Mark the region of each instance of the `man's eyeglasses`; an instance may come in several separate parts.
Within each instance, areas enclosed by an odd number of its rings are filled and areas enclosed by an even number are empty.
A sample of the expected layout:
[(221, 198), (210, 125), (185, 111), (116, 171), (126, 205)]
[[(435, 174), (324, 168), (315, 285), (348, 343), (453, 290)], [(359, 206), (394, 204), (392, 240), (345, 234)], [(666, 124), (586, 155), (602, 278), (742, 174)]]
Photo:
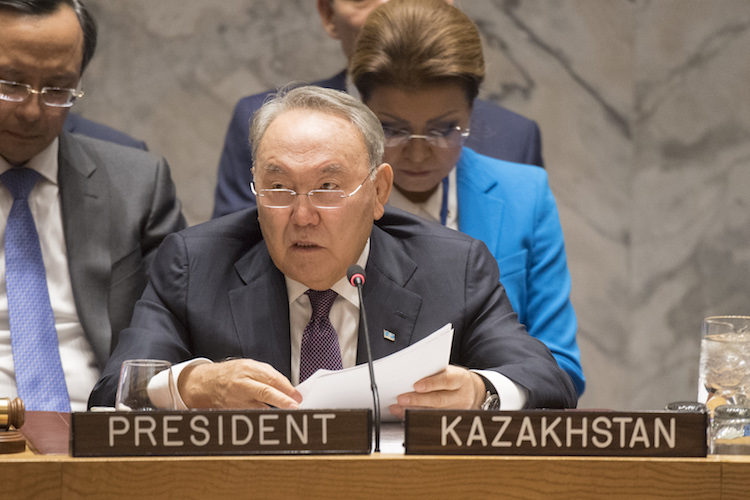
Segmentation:
[(355, 190), (348, 194), (341, 190), (330, 190), (320, 189), (312, 190), (307, 193), (299, 193), (290, 189), (262, 189), (256, 190), (254, 181), (250, 183), (252, 191), (261, 205), (270, 208), (288, 208), (292, 206), (297, 196), (307, 196), (313, 206), (317, 208), (326, 209), (341, 208), (344, 204), (346, 199), (354, 195), (361, 189), (365, 182), (372, 177), (372, 170), (359, 186)]
[(27, 84), (3, 80), (0, 80), (0, 99), (5, 101), (14, 102), (24, 102), (31, 94), (38, 94), (45, 105), (52, 107), (64, 108), (71, 107), (76, 99), (83, 96), (84, 92), (71, 88), (49, 87), (44, 87), (40, 90), (36, 90)]
[(386, 126), (383, 127), (385, 138), (385, 147), (389, 148), (404, 147), (411, 139), (424, 139), (431, 147), (446, 148), (459, 147), (463, 145), (463, 141), (470, 135), (470, 130), (457, 126), (451, 127), (444, 129), (437, 129), (429, 130), (426, 135), (412, 134), (409, 130), (403, 129), (397, 129)]

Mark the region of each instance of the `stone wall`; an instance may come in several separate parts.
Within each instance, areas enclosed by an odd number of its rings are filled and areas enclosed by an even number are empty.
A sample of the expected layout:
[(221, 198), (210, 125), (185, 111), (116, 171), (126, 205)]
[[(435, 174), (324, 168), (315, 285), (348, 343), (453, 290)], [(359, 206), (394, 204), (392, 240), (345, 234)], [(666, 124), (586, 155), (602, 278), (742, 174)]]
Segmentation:
[[(671, 400), (695, 399), (701, 318), (712, 313), (750, 314), (750, 57), (750, 2), (743, 0), (460, 0), (456, 3), (477, 22), (484, 36), (489, 73), (482, 95), (537, 121), (542, 131), (546, 165), (561, 214), (573, 284), (573, 302), (579, 318), (579, 338), (588, 385), (581, 408), (658, 409)], [(89, 118), (109, 124), (147, 142), (153, 151), (168, 158), (189, 222), (198, 223), (210, 218), (217, 165), (233, 106), (240, 97), (294, 81), (310, 81), (334, 74), (345, 65), (337, 43), (323, 33), (313, 0), (87, 0), (100, 24), (100, 49), (85, 77), (86, 97), (74, 108)]]

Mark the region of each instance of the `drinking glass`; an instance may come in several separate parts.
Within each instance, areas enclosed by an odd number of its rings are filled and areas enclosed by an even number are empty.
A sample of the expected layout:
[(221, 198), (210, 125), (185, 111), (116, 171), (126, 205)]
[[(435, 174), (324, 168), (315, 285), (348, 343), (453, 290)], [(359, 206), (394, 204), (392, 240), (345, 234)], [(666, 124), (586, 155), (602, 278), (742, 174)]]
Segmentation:
[(750, 455), (750, 408), (745, 406), (721, 405), (715, 409), (710, 434), (710, 454)]
[[(145, 359), (137, 359), (133, 360), (126, 360), (122, 365), (116, 399), (116, 411), (144, 411), (160, 409), (174, 409), (173, 388), (174, 384), (171, 369), (171, 363), (163, 360)], [(149, 391), (149, 384), (155, 376), (161, 373), (163, 391)]]
[(727, 404), (742, 405), (747, 404), (750, 393), (750, 316), (715, 316), (706, 318), (703, 322), (700, 361), (699, 402), (705, 402), (710, 410), (719, 405)]

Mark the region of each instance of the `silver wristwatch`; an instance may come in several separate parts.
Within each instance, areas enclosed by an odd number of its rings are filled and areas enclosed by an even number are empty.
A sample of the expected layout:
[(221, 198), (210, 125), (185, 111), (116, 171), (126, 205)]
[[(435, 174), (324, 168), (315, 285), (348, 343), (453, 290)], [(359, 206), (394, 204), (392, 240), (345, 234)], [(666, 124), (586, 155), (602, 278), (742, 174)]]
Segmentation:
[(500, 399), (498, 395), (489, 391), (486, 391), (485, 400), (480, 407), (483, 410), (500, 410)]
[(500, 410), (500, 399), (494, 386), (491, 382), (484, 377), (480, 375), (484, 383), (486, 391), (485, 396), (485, 401), (479, 406), (483, 410)]

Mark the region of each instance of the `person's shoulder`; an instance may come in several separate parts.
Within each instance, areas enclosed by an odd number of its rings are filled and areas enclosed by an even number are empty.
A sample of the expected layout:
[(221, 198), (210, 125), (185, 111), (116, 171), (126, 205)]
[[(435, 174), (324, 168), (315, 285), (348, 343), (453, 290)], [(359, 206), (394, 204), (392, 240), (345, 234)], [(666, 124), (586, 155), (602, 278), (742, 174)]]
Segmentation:
[(472, 117), (481, 119), (486, 121), (509, 126), (514, 130), (518, 129), (522, 130), (527, 129), (533, 129), (537, 128), (536, 122), (526, 117), (501, 106), (491, 101), (480, 99), (475, 99), (473, 108)]
[(549, 184), (547, 171), (539, 166), (502, 160), (478, 153), (471, 148), (463, 147), (457, 166), (457, 175), (469, 179), (475, 183), (480, 180), (482, 185), (496, 184), (500, 187), (516, 192), (527, 187), (542, 187)]
[(404, 241), (409, 240), (430, 240), (434, 239), (464, 241), (471, 242), (473, 238), (463, 233), (449, 229), (444, 226), (394, 207), (386, 206), (384, 215), (379, 220), (375, 222), (376, 226), (396, 239)]
[(265, 91), (240, 98), (235, 106), (234, 113), (235, 116), (242, 115), (250, 116), (262, 106), (266, 101), (278, 91), (274, 89), (270, 89)]
[(474, 105), (471, 116), (471, 133), (465, 144), (482, 153), (492, 157), (517, 162), (534, 164), (543, 167), (544, 163), (542, 158), (541, 133), (538, 124), (532, 120), (502, 107), (492, 102), (476, 99)]
[(323, 79), (312, 82), (311, 85), (327, 88), (345, 91), (346, 89), (346, 70), (343, 70), (338, 73), (328, 78)]
[[(505, 185), (517, 182), (524, 182), (536, 185), (547, 183), (548, 175), (546, 170), (536, 165), (532, 165), (507, 161), (483, 155), (468, 147), (464, 147), (459, 158), (458, 167), (459, 175), (467, 174), (473, 177), (482, 176)], [(513, 189), (517, 189), (518, 185), (510, 185)]]
[(219, 266), (230, 265), (245, 255), (253, 249), (260, 250), (259, 244), (263, 244), (263, 237), (259, 226), (256, 208), (243, 210), (188, 227), (168, 237), (173, 240), (172, 245), (176, 241), (181, 241), (180, 246), (184, 245), (193, 256), (210, 266)]
[(184, 238), (189, 239), (196, 238), (248, 240), (261, 240), (262, 238), (258, 221), (257, 208), (249, 208), (194, 225), (183, 230), (180, 233)]
[(469, 261), (481, 266), (489, 266), (486, 272), (496, 272), (497, 264), (484, 243), (466, 234), (427, 220), (393, 207), (386, 207), (386, 212), (373, 229), (371, 239), (375, 265), (388, 274), (387, 269), (393, 268), (405, 270), (412, 269), (416, 266), (427, 272), (442, 272), (450, 269), (452, 274), (460, 275), (465, 272)]
[[(250, 116), (258, 109), (272, 96), (279, 92), (280, 88), (270, 89), (254, 94), (243, 97), (239, 100), (235, 106), (235, 115)], [(341, 90), (345, 90), (346, 84), (346, 72), (343, 71), (331, 77), (310, 82), (303, 81), (301, 80), (290, 84), (294, 86), (310, 85)]]
[(539, 208), (538, 202), (541, 201), (543, 207), (548, 207), (553, 197), (549, 184), (547, 171), (535, 165), (510, 162), (482, 155), (469, 148), (464, 147), (462, 151), (456, 170), (460, 203), (465, 208), (470, 207), (481, 212), (483, 205), (497, 202), (492, 200), (501, 200), (506, 210), (516, 216), (531, 215)]
[(97, 164), (106, 168), (118, 166), (111, 163), (121, 164), (122, 162), (141, 164), (155, 164), (159, 159), (157, 156), (145, 150), (131, 147), (116, 143), (110, 141), (76, 133), (71, 133), (63, 132), (60, 136), (61, 151), (65, 154), (80, 154), (83, 152), (94, 160)]
[(124, 192), (128, 192), (131, 197), (138, 193), (144, 196), (148, 195), (158, 186), (167, 186), (156, 182), (157, 178), (171, 177), (171, 173), (166, 160), (150, 152), (78, 134), (72, 134), (63, 132), (60, 136), (60, 157), (64, 160), (60, 164), (61, 172), (77, 171), (87, 176), (97, 171), (97, 176), (103, 175), (111, 185), (118, 186)]
[(64, 124), (64, 130), (68, 132), (79, 134), (137, 149), (148, 150), (145, 142), (138, 140), (123, 132), (103, 124), (87, 119), (80, 115), (75, 113), (69, 113)]

